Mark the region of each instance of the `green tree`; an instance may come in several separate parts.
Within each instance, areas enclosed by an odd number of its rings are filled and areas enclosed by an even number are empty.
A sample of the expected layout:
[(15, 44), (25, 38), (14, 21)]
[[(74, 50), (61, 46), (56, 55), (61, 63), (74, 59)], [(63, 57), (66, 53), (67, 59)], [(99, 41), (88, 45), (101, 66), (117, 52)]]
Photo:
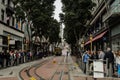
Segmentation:
[[(59, 34), (59, 23), (55, 20), (54, 20), (52, 16), (53, 16), (53, 12), (55, 8), (54, 4), (53, 6), (55, 0), (13, 0), (15, 5), (16, 7), (17, 5), (16, 9), (16, 16), (19, 16), (21, 19), (22, 15), (26, 15), (25, 16), (24, 20), (26, 17), (29, 23), (31, 20), (33, 24), (33, 28), (30, 29), (36, 33), (32, 34), (32, 38), (34, 35), (35, 37), (40, 36), (38, 37), (42, 38), (42, 36), (46, 36), (44, 37), (47, 38), (49, 37), (50, 38), (50, 42), (55, 42), (59, 39), (57, 39)], [(20, 12), (18, 11), (22, 10), (20, 11), (24, 14), (20, 14)], [(17, 10), (17, 9), (21, 9), (19, 10)], [(56, 31), (53, 31), (54, 30)], [(29, 34), (29, 31), (28, 32)], [(54, 37), (56, 38), (53, 38)]]
[(51, 27), (49, 29), (49, 35), (50, 43), (54, 43), (53, 42), (55, 43), (60, 42), (60, 36), (59, 38), (60, 28), (60, 23), (58, 23), (58, 21), (54, 19), (53, 20), (51, 23)]
[(62, 0), (63, 5), (62, 9), (64, 13), (65, 14), (62, 14), (61, 18), (65, 25), (64, 34), (64, 36), (67, 42), (72, 45), (78, 45), (79, 40), (82, 36), (86, 29), (88, 25), (86, 25), (87, 21), (91, 19), (89, 18), (93, 17), (91, 16), (91, 12), (90, 12), (94, 5), (95, 7), (95, 4), (91, 1), (93, 0)]

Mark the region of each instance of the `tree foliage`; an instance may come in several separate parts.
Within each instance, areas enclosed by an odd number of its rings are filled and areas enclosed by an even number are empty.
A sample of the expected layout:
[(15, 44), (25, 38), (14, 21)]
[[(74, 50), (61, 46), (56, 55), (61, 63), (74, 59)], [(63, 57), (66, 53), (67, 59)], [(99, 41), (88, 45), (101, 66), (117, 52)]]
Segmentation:
[(64, 36), (66, 40), (69, 44), (74, 44), (78, 42), (85, 30), (87, 26), (86, 27), (86, 23), (89, 19), (90, 21), (91, 16), (91, 12), (90, 11), (95, 4), (90, 0), (62, 0), (63, 5), (62, 9), (64, 13), (63, 15), (62, 13), (60, 14), (61, 20), (65, 25), (64, 34)]
[(35, 31), (34, 35), (33, 33), (32, 36), (39, 36), (41, 38), (42, 36), (46, 36), (44, 37), (47, 38), (49, 37), (50, 41), (52, 42), (56, 41), (55, 42), (57, 41), (59, 36), (58, 37), (59, 33), (59, 23), (52, 17), (54, 13), (53, 12), (55, 8), (54, 4), (53, 6), (55, 0), (13, 0), (14, 4), (15, 4), (16, 12), (17, 17), (20, 18), (25, 19), (26, 17), (28, 21), (32, 21), (34, 27), (35, 28), (31, 29)]

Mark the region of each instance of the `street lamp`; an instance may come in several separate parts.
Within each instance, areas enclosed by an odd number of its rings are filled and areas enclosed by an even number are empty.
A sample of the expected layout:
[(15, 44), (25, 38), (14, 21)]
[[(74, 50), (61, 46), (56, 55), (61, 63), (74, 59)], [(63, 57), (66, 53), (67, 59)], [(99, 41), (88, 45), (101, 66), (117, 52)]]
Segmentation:
[(90, 45), (91, 51), (92, 53), (92, 43), (93, 37), (91, 33), (90, 35), (90, 39), (91, 47)]
[(82, 42), (83, 46), (83, 51), (84, 49), (84, 39)]
[(82, 40), (81, 43), (81, 47), (83, 50), (84, 52), (84, 40)]

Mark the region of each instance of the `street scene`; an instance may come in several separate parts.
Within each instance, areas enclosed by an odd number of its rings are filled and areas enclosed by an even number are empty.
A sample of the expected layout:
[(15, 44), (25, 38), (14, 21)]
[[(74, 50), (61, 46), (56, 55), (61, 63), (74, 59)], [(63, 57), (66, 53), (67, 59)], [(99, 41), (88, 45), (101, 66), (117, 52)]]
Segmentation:
[(0, 0), (0, 80), (120, 80), (120, 0)]

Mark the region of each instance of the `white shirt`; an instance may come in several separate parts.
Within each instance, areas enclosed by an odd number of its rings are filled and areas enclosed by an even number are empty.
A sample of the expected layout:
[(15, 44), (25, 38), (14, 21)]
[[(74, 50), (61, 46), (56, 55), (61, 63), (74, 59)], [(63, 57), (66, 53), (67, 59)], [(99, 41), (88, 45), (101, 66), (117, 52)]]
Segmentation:
[(116, 59), (116, 64), (120, 64), (120, 56), (117, 56)]

